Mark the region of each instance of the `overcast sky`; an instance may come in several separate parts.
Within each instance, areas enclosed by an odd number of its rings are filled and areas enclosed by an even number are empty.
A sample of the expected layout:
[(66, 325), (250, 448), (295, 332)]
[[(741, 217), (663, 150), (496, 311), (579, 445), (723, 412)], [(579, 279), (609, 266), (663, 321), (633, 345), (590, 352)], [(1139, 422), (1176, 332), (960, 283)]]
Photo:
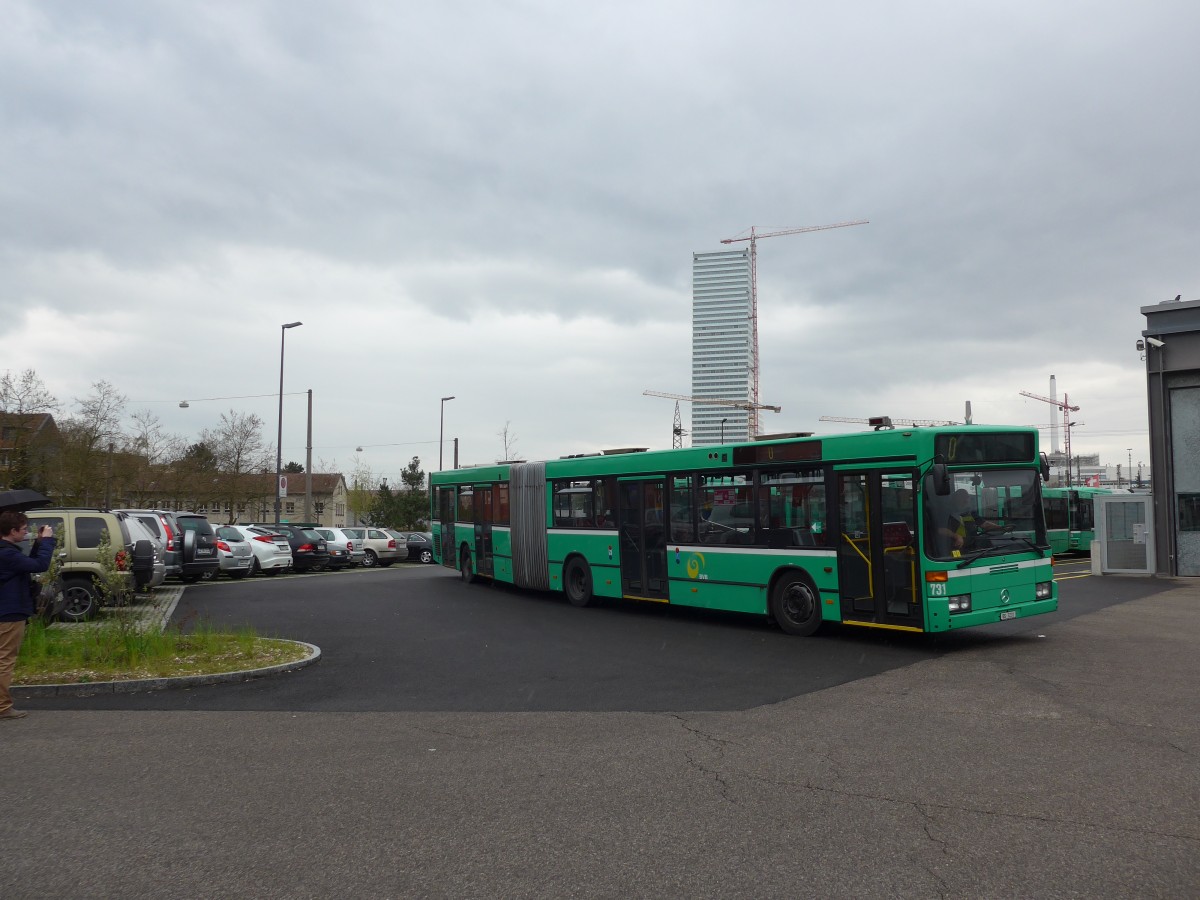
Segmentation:
[(1144, 366), (1135, 348), (1146, 304), (1199, 297), (1200, 120), (1196, 114), (1200, 9), (1194, 2), (610, 2), (599, 4), (548, 2), (27, 2), (0, 0), (0, 371), (34, 368), (66, 408), (103, 378), (172, 431), (193, 438), (231, 408), (261, 415), (275, 441), (281, 324), (301, 320), (287, 335), (283, 459), (305, 458), (305, 390), (313, 389), (314, 463), (349, 472), (357, 462), (394, 481), (411, 455), (437, 469), (440, 398), (445, 395), (446, 465), (456, 436), (463, 464), (499, 460), (506, 423), (521, 458), (540, 459), (610, 447), (670, 447), (674, 404), (641, 391), (691, 392), (691, 255), (746, 231), (869, 219), (868, 225), (759, 241), (761, 399), (784, 410), (762, 415), (765, 431), (841, 431), (821, 415), (960, 419), (970, 399), (976, 423), (1049, 424), (1055, 408), (1018, 393), (1048, 394), (1050, 375), (1079, 409), (1072, 449), (1114, 463), (1149, 461)]

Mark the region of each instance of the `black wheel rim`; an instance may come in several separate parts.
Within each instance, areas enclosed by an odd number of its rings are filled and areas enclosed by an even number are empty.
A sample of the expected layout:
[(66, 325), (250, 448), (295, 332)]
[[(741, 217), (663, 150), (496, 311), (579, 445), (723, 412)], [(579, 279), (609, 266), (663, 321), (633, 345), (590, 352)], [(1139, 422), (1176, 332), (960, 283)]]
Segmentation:
[(796, 582), (787, 586), (782, 597), (782, 612), (789, 620), (798, 625), (805, 623), (811, 619), (815, 611), (815, 601), (812, 593), (804, 583)]
[(64, 613), (72, 617), (80, 617), (86, 614), (90, 608), (92, 602), (90, 594), (84, 588), (72, 587), (64, 591), (66, 602), (63, 609)]

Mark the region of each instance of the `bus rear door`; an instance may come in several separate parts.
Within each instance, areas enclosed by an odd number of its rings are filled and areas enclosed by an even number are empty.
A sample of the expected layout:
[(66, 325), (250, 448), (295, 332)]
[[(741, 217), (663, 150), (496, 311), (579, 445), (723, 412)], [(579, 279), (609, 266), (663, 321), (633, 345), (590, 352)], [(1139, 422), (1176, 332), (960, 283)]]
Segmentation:
[(494, 571), (492, 528), (494, 517), (494, 486), (475, 486), (474, 491), (474, 514), (475, 560), (476, 572), (481, 575), (492, 576)]
[(838, 511), (837, 553), (841, 616), (844, 622), (922, 629), (922, 615), (916, 575), (915, 496), (911, 472), (870, 471), (837, 473)]
[(455, 537), (455, 489), (451, 487), (439, 487), (437, 496), (438, 502), (438, 548), (441, 555), (441, 564), (452, 569), (457, 568), (457, 545)]
[(665, 485), (662, 479), (618, 482), (620, 536), (619, 536), (622, 594), (632, 599), (663, 601), (668, 600), (667, 553), (667, 530), (665, 499)]

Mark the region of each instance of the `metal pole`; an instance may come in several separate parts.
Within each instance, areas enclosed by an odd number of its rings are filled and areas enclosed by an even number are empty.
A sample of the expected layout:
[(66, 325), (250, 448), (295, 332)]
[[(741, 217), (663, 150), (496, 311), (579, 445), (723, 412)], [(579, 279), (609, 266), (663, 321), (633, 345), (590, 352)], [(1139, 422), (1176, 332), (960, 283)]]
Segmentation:
[(304, 324), (300, 322), (294, 322), (281, 325), (280, 379), (278, 413), (276, 481), (274, 490), (275, 496), (274, 507), (276, 525), (281, 521), (281, 502), (280, 481), (282, 473), (282, 453), (281, 449), (282, 433), (283, 392), (284, 380), (284, 351), (286, 330)]
[(308, 389), (308, 408), (305, 477), (305, 522), (313, 522), (312, 515), (312, 408), (313, 394), (312, 389)]
[(443, 471), (443, 456), (444, 434), (444, 404), (449, 400), (456, 399), (453, 395), (441, 398), (439, 436), (439, 471)]

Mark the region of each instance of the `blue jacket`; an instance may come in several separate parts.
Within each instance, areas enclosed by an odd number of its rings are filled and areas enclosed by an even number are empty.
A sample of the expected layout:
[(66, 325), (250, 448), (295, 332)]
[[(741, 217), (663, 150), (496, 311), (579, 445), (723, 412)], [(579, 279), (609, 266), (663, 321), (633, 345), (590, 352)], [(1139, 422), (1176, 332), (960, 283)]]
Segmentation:
[(55, 540), (43, 538), (34, 540), (31, 555), (26, 556), (19, 546), (0, 538), (0, 621), (11, 621), (32, 617), (36, 611), (34, 599), (31, 595), (32, 574), (48, 571), (55, 546)]

